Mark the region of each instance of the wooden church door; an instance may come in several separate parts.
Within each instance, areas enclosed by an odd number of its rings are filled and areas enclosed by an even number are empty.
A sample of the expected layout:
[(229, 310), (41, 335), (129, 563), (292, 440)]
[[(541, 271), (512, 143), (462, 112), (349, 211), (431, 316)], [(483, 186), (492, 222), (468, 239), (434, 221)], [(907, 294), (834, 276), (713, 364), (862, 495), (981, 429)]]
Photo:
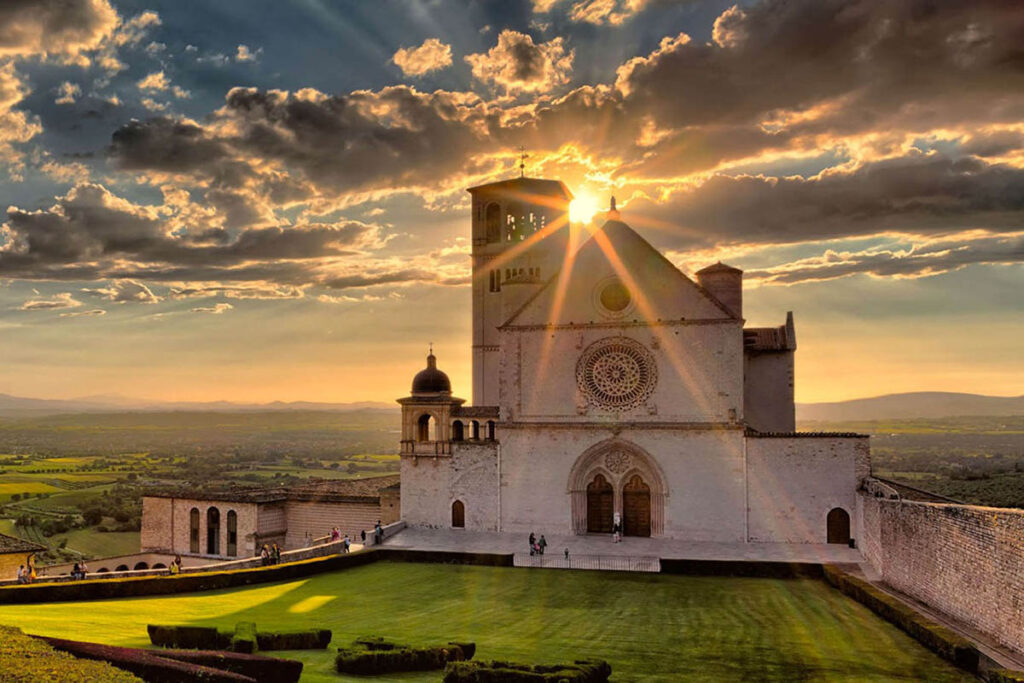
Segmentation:
[(601, 474), (597, 474), (593, 481), (587, 487), (587, 532), (592, 533), (611, 533), (613, 521), (613, 489), (611, 485)]
[(651, 503), (650, 488), (639, 475), (634, 475), (626, 484), (623, 491), (623, 517), (624, 535), (649, 537), (651, 533)]

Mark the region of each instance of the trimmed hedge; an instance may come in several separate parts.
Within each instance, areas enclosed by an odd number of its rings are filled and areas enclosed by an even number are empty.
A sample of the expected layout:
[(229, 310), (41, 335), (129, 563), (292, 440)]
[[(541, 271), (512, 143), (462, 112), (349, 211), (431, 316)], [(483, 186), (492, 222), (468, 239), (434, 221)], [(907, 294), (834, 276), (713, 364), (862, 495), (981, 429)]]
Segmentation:
[(379, 650), (384, 651), (408, 648), (408, 646), (395, 643), (379, 636), (364, 636), (354, 640), (354, 645), (361, 647), (368, 650)]
[(479, 662), (455, 662), (448, 665), (443, 679), (445, 683), (606, 683), (611, 675), (611, 667), (606, 661), (577, 661), (572, 664), (554, 665), (528, 665), (506, 662), (494, 661), (489, 663)]
[[(239, 622), (234, 632), (222, 631), (214, 627), (163, 625), (147, 624), (147, 630), (152, 644), (160, 647), (181, 649), (228, 650), (236, 652), (251, 653), (257, 650), (286, 650), (325, 649), (331, 641), (332, 633), (329, 629), (318, 629), (305, 631), (267, 632), (258, 631), (252, 622)], [(249, 645), (237, 640), (240, 636), (247, 641), (249, 634), (248, 625), (252, 626), (252, 649), (245, 649)], [(238, 630), (244, 626), (244, 633)]]
[(41, 681), (58, 681), (69, 683), (141, 683), (141, 679), (130, 673), (114, 667), (104, 662), (79, 659), (65, 652), (56, 650), (43, 641), (26, 635), (16, 627), (0, 625), (0, 678), (6, 683), (37, 683)]
[(255, 678), (206, 666), (160, 657), (159, 653), (147, 650), (121, 647), (53, 638), (41, 637), (43, 641), (54, 648), (74, 655), (79, 658), (104, 661), (134, 674), (148, 683), (180, 683), (186, 681), (202, 681), (206, 683), (257, 683)]
[(823, 578), (822, 565), (814, 563), (711, 560), (678, 559), (660, 559), (661, 574), (700, 576), (748, 577), (785, 579), (792, 578)]
[(416, 550), (400, 548), (385, 548), (380, 549), (380, 559), (403, 562), (457, 564), (502, 567), (514, 567), (514, 554), (481, 553), (450, 551)]
[(361, 638), (353, 648), (339, 648), (335, 661), (337, 672), (360, 675), (376, 675), (390, 673), (437, 670), (445, 668), (448, 663), (468, 660), (475, 652), (475, 644), (462, 644), (450, 643), (446, 645), (429, 647), (411, 647), (394, 644), (381, 638)]
[(158, 653), (158, 657), (201, 665), (232, 672), (255, 679), (259, 683), (296, 683), (300, 678), (304, 663), (297, 661), (263, 656), (211, 650), (165, 650)]
[(216, 650), (226, 650), (231, 646), (232, 633), (220, 631), (214, 627), (161, 625), (148, 624), (147, 629), (152, 644), (161, 647), (181, 649)]
[(257, 639), (258, 649), (266, 651), (287, 650), (327, 649), (332, 637), (332, 632), (328, 629), (318, 629), (316, 630), (280, 632), (257, 632)]
[(823, 570), (826, 581), (837, 589), (861, 603), (899, 628), (942, 657), (971, 673), (977, 673), (980, 655), (976, 647), (971, 641), (932, 621), (907, 604), (872, 585), (868, 582), (848, 574), (834, 565), (826, 565)]
[(236, 624), (235, 631), (230, 643), (230, 650), (237, 653), (252, 654), (257, 648), (257, 637), (256, 626), (254, 622), (247, 622), (243, 621)]
[(110, 578), (91, 578), (87, 581), (46, 583), (44, 579), (32, 584), (0, 586), (0, 604), (24, 604), (46, 602), (72, 602), (155, 595), (166, 595), (223, 589), (302, 578), (321, 573), (365, 565), (383, 558), (382, 550), (369, 550), (356, 553), (333, 555), (277, 565), (242, 569), (142, 577)]
[(987, 672), (987, 680), (991, 683), (1024, 683), (1024, 671), (1011, 670), (1005, 669), (994, 669)]

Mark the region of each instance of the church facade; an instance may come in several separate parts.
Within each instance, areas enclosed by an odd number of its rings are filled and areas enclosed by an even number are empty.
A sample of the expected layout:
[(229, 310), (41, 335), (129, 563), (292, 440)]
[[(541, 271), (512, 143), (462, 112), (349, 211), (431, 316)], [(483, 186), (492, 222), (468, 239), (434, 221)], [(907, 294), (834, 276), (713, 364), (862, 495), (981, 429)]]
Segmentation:
[(726, 542), (847, 543), (856, 539), (862, 524), (858, 491), (870, 473), (868, 438), (852, 434), (796, 434), (793, 377), (796, 337), (792, 313), (778, 327), (745, 328), (741, 271), (718, 262), (689, 278), (611, 210), (601, 228), (577, 235), (568, 222), (569, 190), (559, 181), (521, 178), (472, 188), (473, 404), (455, 396), (432, 351), (426, 368), (414, 377), (411, 395), (402, 398), (401, 517), (410, 526), (530, 533), (610, 533), (617, 523), (626, 535)]

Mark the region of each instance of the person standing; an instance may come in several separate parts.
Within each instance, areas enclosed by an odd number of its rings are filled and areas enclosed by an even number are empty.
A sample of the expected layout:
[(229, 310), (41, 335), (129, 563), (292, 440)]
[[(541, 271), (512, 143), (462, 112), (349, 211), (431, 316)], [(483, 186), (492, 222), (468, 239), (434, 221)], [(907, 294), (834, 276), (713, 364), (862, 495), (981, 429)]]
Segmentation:
[(351, 542), (347, 533), (343, 540), (343, 553), (350, 553), (350, 548)]
[(262, 566), (268, 566), (270, 563), (270, 552), (269, 548), (267, 544), (263, 544), (260, 555), (261, 561)]
[(380, 519), (378, 520), (375, 526), (374, 533), (375, 531), (375, 545), (380, 545), (383, 540), (383, 531)]
[(27, 583), (27, 574), (24, 565), (20, 565), (17, 571), (17, 575), (16, 576), (18, 584), (23, 584)]
[(547, 545), (547, 541), (542, 533), (538, 542), (539, 554), (543, 555), (545, 551)]
[(529, 536), (529, 541), (530, 555), (533, 556), (536, 551), (536, 536), (532, 531)]
[(365, 547), (367, 535), (365, 529), (361, 530), (361, 542)]
[(281, 552), (278, 544), (274, 543), (272, 547), (271, 553), (272, 559), (272, 564), (279, 564), (281, 559)]

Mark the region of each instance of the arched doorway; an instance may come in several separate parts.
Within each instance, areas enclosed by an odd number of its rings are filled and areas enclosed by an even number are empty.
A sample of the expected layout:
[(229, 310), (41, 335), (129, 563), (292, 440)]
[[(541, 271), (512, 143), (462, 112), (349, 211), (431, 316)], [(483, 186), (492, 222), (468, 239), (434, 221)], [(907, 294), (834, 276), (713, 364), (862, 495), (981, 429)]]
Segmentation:
[(452, 424), (452, 440), (460, 442), (464, 440), (464, 426), (461, 420), (455, 420)]
[(848, 545), (850, 541), (850, 516), (843, 508), (835, 508), (830, 510), (827, 516), (827, 542), (830, 544), (844, 544)]
[[(595, 444), (580, 454), (570, 471), (567, 486), (573, 532), (577, 534), (589, 533), (593, 528), (604, 529), (610, 534), (614, 513), (620, 513), (624, 525), (623, 532), (635, 535), (659, 537), (666, 533), (669, 491), (666, 476), (656, 460), (636, 444), (616, 437)], [(599, 475), (604, 485), (600, 488), (609, 489), (611, 508), (600, 523), (591, 519), (598, 505), (595, 486)]]
[(452, 505), (452, 528), (465, 528), (465, 507), (461, 500), (455, 500)]
[(650, 488), (644, 481), (640, 475), (633, 475), (625, 484), (623, 490), (623, 533), (627, 536), (638, 536), (647, 537), (651, 536), (651, 493)]
[(613, 487), (602, 474), (597, 474), (587, 486), (587, 533), (611, 533), (613, 522), (613, 506), (614, 500)]
[(220, 518), (219, 510), (215, 507), (212, 507), (207, 510), (207, 554), (214, 555), (219, 554)]

